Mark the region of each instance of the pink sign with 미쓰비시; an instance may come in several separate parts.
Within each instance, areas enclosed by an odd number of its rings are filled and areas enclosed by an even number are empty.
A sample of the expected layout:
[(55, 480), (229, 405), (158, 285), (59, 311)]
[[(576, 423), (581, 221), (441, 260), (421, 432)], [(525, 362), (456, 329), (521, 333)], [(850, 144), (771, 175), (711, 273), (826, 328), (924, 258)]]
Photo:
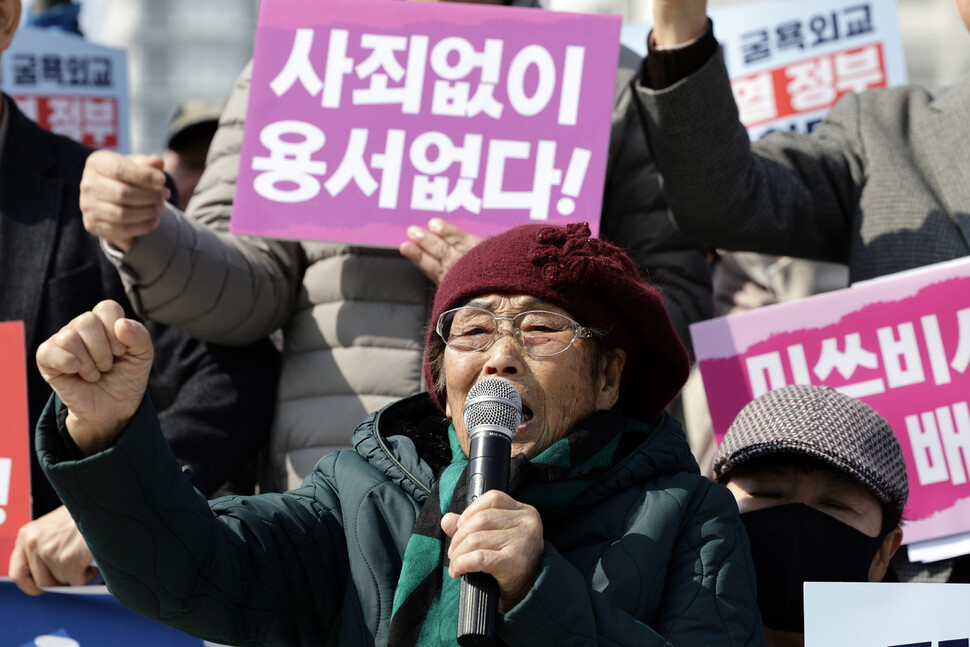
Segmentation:
[(692, 325), (691, 332), (718, 442), (743, 406), (763, 393), (794, 383), (830, 386), (869, 404), (887, 420), (897, 435), (906, 461), (910, 495), (904, 514), (904, 542), (911, 543), (970, 531), (970, 288), (970, 259), (960, 259), (789, 303), (785, 303)]
[(252, 78), (231, 231), (278, 238), (329, 240), (396, 247), (405, 238), (406, 227), (439, 216), (467, 231), (484, 237), (527, 222), (563, 223), (587, 220), (596, 233), (601, 206), (619, 42), (620, 17), (458, 3), (389, 2), (380, 0), (262, 0)]

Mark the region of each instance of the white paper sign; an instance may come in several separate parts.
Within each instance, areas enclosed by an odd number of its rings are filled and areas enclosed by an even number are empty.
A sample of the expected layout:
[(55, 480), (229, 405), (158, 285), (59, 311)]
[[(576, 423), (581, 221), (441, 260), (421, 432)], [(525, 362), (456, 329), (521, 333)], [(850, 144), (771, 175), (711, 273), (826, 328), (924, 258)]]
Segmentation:
[(970, 584), (944, 584), (848, 583), (806, 582), (805, 587), (805, 647), (967, 647), (970, 643)]
[(126, 154), (129, 149), (129, 105), (126, 51), (93, 44), (80, 37), (49, 29), (20, 28), (9, 49), (0, 58), (0, 88), (15, 100), (19, 108), (31, 119), (48, 130), (71, 138), (93, 148), (107, 148)]

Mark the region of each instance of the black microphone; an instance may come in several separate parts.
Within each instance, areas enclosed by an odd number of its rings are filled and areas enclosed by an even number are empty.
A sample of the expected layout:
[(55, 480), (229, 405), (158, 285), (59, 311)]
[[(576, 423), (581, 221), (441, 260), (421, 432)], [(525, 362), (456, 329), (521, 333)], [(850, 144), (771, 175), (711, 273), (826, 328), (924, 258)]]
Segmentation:
[[(510, 463), (511, 442), (521, 421), (522, 407), (520, 394), (510, 382), (499, 378), (487, 378), (473, 385), (466, 398), (463, 410), (465, 428), (471, 439), (467, 488), (467, 505), (489, 490), (506, 491), (508, 487)], [(461, 576), (457, 640), (460, 647), (489, 647), (495, 643), (495, 625), (499, 595), (497, 582), (491, 575), (484, 573), (471, 573)]]

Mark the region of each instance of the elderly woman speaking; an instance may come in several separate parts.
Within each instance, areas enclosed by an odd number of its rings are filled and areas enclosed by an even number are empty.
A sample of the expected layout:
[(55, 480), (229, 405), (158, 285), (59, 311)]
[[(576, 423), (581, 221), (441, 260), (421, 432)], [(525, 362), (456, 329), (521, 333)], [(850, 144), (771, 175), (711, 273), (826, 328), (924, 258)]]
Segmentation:
[[(460, 575), (481, 572), (495, 577), (499, 600), (496, 640), (508, 646), (558, 645), (763, 645), (748, 546), (733, 498), (726, 489), (699, 476), (679, 423), (663, 411), (687, 378), (688, 360), (656, 292), (641, 282), (635, 265), (618, 248), (590, 237), (587, 226), (526, 225), (486, 240), (457, 262), (437, 290), (429, 328), (425, 371), (429, 390), (372, 413), (353, 434), (353, 449), (326, 455), (298, 490), (206, 502), (183, 478), (160, 433), (150, 403), (142, 397), (153, 352), (146, 332), (108, 301), (74, 320), (40, 348), (37, 362), (56, 393), (37, 429), (39, 460), (80, 527), (114, 595), (132, 609), (195, 635), (229, 645), (455, 645)], [(488, 377), (508, 381), (521, 395), (523, 417), (512, 441), (509, 493), (491, 490), (465, 507), (470, 439), (461, 412), (471, 388)]]

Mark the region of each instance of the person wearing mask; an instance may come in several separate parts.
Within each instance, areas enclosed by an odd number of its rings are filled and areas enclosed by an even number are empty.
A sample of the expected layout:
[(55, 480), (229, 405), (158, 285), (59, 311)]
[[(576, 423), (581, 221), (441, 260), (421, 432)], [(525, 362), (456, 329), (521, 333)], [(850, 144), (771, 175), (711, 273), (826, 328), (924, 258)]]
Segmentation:
[[(367, 412), (422, 389), (421, 341), (431, 290), (452, 263), (480, 240), (438, 218), (411, 228), (400, 250), (334, 242), (272, 240), (228, 234), (233, 203), (252, 66), (245, 68), (223, 114), (205, 172), (186, 214), (167, 205), (159, 171), (106, 152), (90, 158), (82, 185), (82, 206), (88, 231), (102, 238), (139, 312), (149, 319), (182, 326), (199, 339), (240, 344), (282, 328), (284, 353), (278, 408), (272, 434), (270, 489), (281, 490), (297, 486), (325, 452), (347, 445), (347, 433)], [(673, 227), (641, 131), (629, 83), (641, 59), (624, 48), (617, 77), (600, 231), (602, 236), (629, 251), (643, 276), (660, 288), (682, 342), (689, 343), (688, 324), (711, 316), (710, 278), (701, 248)], [(535, 0), (513, 0), (512, 6), (536, 6)]]
[[(455, 645), (460, 575), (473, 572), (492, 574), (498, 586), (497, 644), (519, 647), (541, 644), (680, 645), (764, 645), (748, 546), (731, 493), (699, 474), (678, 421), (663, 410), (685, 381), (690, 364), (657, 292), (640, 279), (634, 263), (616, 246), (590, 237), (586, 224), (557, 227), (538, 224), (517, 227), (481, 242), (456, 262), (438, 287), (429, 320), (423, 371), (432, 390), (406, 398), (369, 415), (354, 434), (354, 449), (327, 454), (297, 490), (204, 502), (182, 482), (160, 438), (144, 385), (153, 350), (144, 332), (108, 302), (85, 317), (101, 324), (90, 329), (71, 324), (39, 350), (38, 364), (56, 392), (38, 428), (38, 454), (47, 474), (75, 514), (115, 596), (137, 611), (208, 640), (230, 644)], [(462, 410), (473, 388), (489, 378), (519, 392), (523, 416), (511, 440), (510, 491), (489, 490), (466, 507), (470, 440)], [(109, 365), (95, 385), (78, 377), (77, 366)]]
[[(775, 132), (753, 143), (740, 120), (723, 57), (707, 14), (707, 0), (659, 0), (654, 3), (654, 27), (648, 39), (648, 53), (637, 80), (636, 98), (652, 157), (664, 179), (664, 194), (678, 228), (718, 248), (847, 264), (851, 283), (970, 255), (970, 148), (963, 143), (970, 135), (970, 76), (934, 92), (916, 85), (872, 89), (844, 94), (812, 133)], [(970, 582), (970, 557), (925, 564), (896, 562), (901, 580)], [(956, 0), (957, 13), (970, 30), (970, 0)]]
[(792, 385), (762, 395), (744, 407), (729, 428), (714, 457), (714, 477), (734, 494), (749, 538), (757, 577), (758, 601), (769, 647), (804, 645), (803, 582), (810, 581), (882, 582), (890, 569), (890, 560), (902, 543), (901, 517), (908, 495), (908, 481), (902, 452), (893, 430), (881, 415), (864, 403), (825, 386)]

